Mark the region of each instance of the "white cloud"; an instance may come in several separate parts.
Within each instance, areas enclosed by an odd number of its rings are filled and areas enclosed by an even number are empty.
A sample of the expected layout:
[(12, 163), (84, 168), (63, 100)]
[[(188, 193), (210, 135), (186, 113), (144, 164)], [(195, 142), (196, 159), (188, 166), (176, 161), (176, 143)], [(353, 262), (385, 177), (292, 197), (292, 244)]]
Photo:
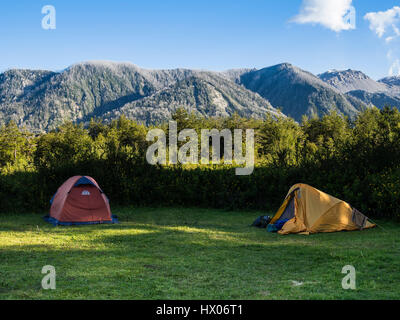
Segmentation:
[(396, 37), (400, 36), (399, 30), (396, 25), (400, 23), (400, 7), (396, 6), (386, 11), (373, 12), (367, 13), (364, 17), (364, 19), (368, 20), (370, 24), (370, 29), (376, 33), (381, 39), (385, 34), (389, 32), (394, 33), (385, 39), (388, 43)]
[(388, 43), (392, 42), (395, 39), (399, 37), (400, 37), (400, 30), (397, 26), (393, 24), (392, 26), (393, 32), (394, 34), (390, 36), (386, 37), (385, 41)]
[(395, 6), (389, 10), (383, 11), (373, 12), (367, 13), (364, 17), (364, 19), (369, 21), (369, 26), (372, 31), (377, 34), (378, 38), (383, 38), (385, 35), (385, 43), (390, 47), (387, 57), (391, 65), (388, 72), (390, 76), (400, 75), (400, 59), (398, 59), (398, 47), (394, 47), (393, 43), (396, 39), (400, 38), (400, 6)]
[(319, 24), (336, 32), (347, 30), (355, 29), (355, 10), (352, 4), (352, 0), (303, 0), (300, 13), (290, 21), (301, 24), (305, 24), (309, 23), (314, 24)]
[(389, 70), (389, 76), (400, 76), (400, 60), (398, 59), (396, 59), (391, 66)]

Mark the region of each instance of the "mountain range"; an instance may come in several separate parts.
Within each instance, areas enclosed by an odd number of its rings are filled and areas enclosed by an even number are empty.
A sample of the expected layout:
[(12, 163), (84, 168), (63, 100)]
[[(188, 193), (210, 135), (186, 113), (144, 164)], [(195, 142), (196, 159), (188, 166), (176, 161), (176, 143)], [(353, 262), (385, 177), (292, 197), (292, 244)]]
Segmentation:
[(141, 68), (129, 63), (121, 63), (96, 61), (75, 64), (59, 72), (40, 70), (28, 70), (12, 69), (0, 74), (0, 125), (13, 120), (20, 126), (26, 126), (30, 131), (39, 132), (50, 130), (67, 120), (87, 123), (93, 117), (109, 121), (123, 114), (146, 124), (154, 124), (170, 118), (175, 109), (181, 107), (204, 116), (228, 116), (236, 113), (242, 116), (260, 118), (268, 114), (274, 117), (289, 116), (300, 122), (303, 116), (323, 115), (332, 110), (336, 110), (353, 119), (359, 111), (374, 105), (379, 108), (389, 105), (400, 108), (400, 77), (390, 77), (376, 81), (359, 71), (350, 70), (342, 71), (331, 70), (318, 76), (287, 63), (261, 69), (238, 69), (219, 72), (184, 69), (162, 70), (150, 70)]

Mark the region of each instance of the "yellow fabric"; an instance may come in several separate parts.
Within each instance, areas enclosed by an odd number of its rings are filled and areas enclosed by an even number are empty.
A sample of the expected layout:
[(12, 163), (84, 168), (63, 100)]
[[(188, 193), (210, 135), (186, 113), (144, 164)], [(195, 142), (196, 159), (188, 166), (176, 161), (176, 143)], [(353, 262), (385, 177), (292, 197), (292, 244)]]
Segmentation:
[[(359, 229), (352, 221), (353, 208), (345, 202), (316, 189), (304, 184), (297, 184), (290, 189), (286, 198), (283, 204), (271, 222), (272, 223), (278, 220), (284, 211), (294, 191), (295, 203), (295, 217), (287, 222), (279, 232), (282, 235), (294, 233), (306, 234), (324, 232), (332, 232), (348, 230), (349, 231)], [(371, 228), (376, 226), (367, 221), (365, 228)]]

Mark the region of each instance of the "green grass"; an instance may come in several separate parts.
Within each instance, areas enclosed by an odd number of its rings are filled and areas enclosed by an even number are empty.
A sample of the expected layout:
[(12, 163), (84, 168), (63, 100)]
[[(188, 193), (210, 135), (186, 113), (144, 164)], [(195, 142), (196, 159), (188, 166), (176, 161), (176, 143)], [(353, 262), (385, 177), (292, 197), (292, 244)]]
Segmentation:
[[(399, 245), (400, 225), (396, 223), (377, 221), (385, 230), (377, 228), (360, 232), (345, 232), (305, 236), (299, 235), (284, 236), (268, 233), (264, 230), (248, 227), (261, 212), (231, 212), (202, 209), (164, 208), (130, 208), (113, 209), (122, 222), (117, 225), (105, 225), (62, 227), (54, 227), (45, 223), (39, 215), (0, 215), (0, 299), (7, 299), (400, 299), (400, 249)], [(41, 270), (44, 265), (54, 265), (57, 275), (56, 290), (45, 290), (41, 288)], [(357, 290), (343, 290), (340, 283), (345, 275), (340, 272), (345, 265), (353, 265), (357, 271)], [(295, 286), (293, 281), (302, 282), (300, 286)]]

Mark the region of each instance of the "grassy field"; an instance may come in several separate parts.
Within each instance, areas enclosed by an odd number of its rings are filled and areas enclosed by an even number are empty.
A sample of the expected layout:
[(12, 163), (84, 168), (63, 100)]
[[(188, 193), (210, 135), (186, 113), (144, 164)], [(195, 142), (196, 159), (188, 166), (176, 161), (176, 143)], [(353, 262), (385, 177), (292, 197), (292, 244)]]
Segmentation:
[[(382, 221), (377, 221), (385, 230), (377, 228), (360, 232), (346, 232), (306, 236), (298, 235), (281, 236), (269, 233), (262, 229), (250, 228), (249, 225), (261, 212), (231, 212), (201, 209), (167, 208), (120, 208), (113, 211), (119, 216), (121, 223), (117, 225), (106, 225), (63, 227), (54, 227), (45, 223), (38, 214), (0, 216), (0, 299), (7, 299), (400, 299), (400, 245), (400, 224)], [(42, 290), (41, 285), (42, 276), (41, 270), (44, 265), (54, 265), (57, 275), (56, 290)], [(345, 275), (340, 272), (345, 265), (353, 265), (357, 271), (357, 290), (343, 290), (340, 283)]]

